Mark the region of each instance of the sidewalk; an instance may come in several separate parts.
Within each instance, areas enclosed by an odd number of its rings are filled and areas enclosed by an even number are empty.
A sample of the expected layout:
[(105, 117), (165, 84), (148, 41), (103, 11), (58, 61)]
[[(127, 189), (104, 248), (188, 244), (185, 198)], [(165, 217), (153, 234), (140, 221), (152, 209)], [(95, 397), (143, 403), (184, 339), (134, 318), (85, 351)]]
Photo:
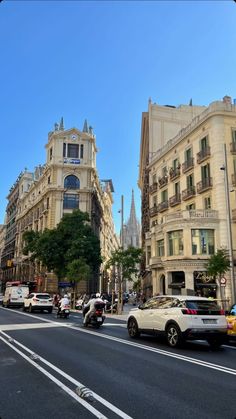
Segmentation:
[(105, 315), (107, 318), (111, 318), (121, 320), (127, 321), (127, 320), (130, 310), (136, 307), (137, 307), (137, 305), (135, 306), (132, 304), (127, 303), (123, 306), (123, 310), (122, 314), (119, 315), (114, 313), (115, 314), (105, 313)]

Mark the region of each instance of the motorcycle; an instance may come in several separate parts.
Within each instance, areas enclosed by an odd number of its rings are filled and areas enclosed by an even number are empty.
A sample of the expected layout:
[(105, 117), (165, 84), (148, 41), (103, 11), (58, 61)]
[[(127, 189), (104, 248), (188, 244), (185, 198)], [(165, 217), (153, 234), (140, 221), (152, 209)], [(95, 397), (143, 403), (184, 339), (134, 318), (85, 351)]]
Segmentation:
[(59, 310), (57, 314), (57, 317), (64, 318), (68, 318), (70, 314), (70, 305), (63, 305)]
[[(103, 323), (106, 317), (105, 316), (103, 313), (103, 311), (105, 304), (100, 303), (96, 303), (98, 304), (95, 304), (95, 309), (94, 313), (91, 314), (84, 325), (86, 327), (89, 325), (91, 325), (95, 327), (95, 328), (99, 328)], [(85, 314), (89, 311), (89, 307), (85, 307), (83, 310), (83, 317), (85, 317)]]
[(84, 303), (83, 299), (80, 299), (76, 301), (75, 309), (78, 310), (83, 310)]
[(117, 297), (114, 301), (113, 305), (112, 306), (112, 302), (107, 300), (103, 301), (105, 302), (104, 312), (109, 313), (116, 313), (117, 309), (118, 300)]

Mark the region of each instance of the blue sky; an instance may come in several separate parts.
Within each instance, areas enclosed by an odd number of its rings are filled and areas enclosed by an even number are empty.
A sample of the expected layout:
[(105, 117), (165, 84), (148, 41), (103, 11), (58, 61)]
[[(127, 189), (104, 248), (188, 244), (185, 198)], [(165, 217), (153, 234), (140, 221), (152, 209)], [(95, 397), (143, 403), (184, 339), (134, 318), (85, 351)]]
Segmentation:
[(4, 1), (0, 5), (0, 118), (1, 134), (0, 197), (0, 224), (4, 221), (7, 193), (21, 171), (26, 167), (32, 171), (36, 165), (45, 163), (45, 147), (48, 132), (52, 129), (55, 122), (64, 116), (65, 128), (75, 127), (82, 129), (85, 117), (93, 127), (99, 151), (97, 158), (98, 170), (100, 179), (112, 178), (115, 188), (113, 212), (117, 233), (120, 227), (120, 210), (121, 195), (124, 195), (125, 221), (129, 215), (132, 188), (135, 192), (137, 214), (140, 219), (140, 193), (137, 186), (142, 112), (147, 110), (148, 98), (161, 105), (169, 104), (176, 105), (189, 103), (190, 97), (196, 105), (207, 105), (212, 101), (220, 99), (226, 94), (236, 98), (236, 4), (232, 1), (91, 1)]

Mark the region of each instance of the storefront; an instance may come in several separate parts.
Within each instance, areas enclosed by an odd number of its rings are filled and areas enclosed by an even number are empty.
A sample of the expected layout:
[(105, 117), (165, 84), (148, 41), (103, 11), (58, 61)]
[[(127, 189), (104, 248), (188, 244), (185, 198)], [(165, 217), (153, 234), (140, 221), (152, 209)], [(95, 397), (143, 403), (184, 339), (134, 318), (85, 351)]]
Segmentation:
[(217, 288), (216, 279), (210, 276), (208, 276), (206, 271), (195, 271), (193, 272), (194, 280), (194, 290), (196, 295), (209, 298), (217, 298)]

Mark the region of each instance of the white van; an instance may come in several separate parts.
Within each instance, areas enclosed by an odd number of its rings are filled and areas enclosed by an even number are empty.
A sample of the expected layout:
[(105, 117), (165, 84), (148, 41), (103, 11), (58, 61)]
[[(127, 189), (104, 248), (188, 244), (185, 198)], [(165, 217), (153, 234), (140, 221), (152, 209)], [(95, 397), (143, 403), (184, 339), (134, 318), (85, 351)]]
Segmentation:
[(23, 306), (24, 300), (24, 298), (28, 296), (29, 294), (29, 287), (26, 285), (9, 285), (7, 284), (2, 304), (4, 307), (17, 306)]

